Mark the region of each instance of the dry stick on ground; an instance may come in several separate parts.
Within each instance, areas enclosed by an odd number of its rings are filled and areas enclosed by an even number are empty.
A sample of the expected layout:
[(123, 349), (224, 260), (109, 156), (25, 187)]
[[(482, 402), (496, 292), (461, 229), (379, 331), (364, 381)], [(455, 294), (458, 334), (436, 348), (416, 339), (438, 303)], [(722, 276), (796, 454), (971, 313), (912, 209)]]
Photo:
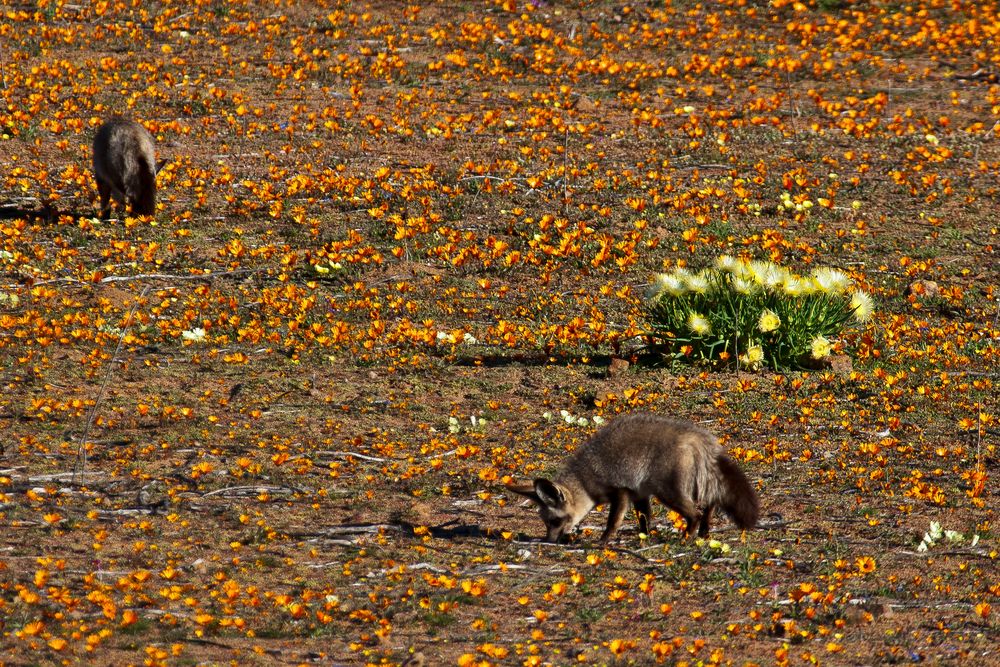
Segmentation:
[[(977, 403), (976, 428), (976, 473), (985, 474), (985, 467), (982, 456), (982, 447), (983, 433), (985, 429), (985, 424), (982, 420), (983, 416), (982, 396)], [(993, 327), (993, 333), (990, 338), (990, 348), (993, 349), (993, 341), (996, 340), (995, 334), (1000, 324), (1000, 299), (996, 300), (996, 310)], [(997, 366), (1000, 366), (1000, 362), (997, 362)], [(996, 359), (997, 355), (992, 355)]]
[[(98, 284), (105, 284), (146, 280), (165, 280), (174, 281), (207, 280), (216, 278), (261, 273), (268, 270), (264, 268), (252, 269), (247, 268), (227, 271), (221, 271), (198, 274), (168, 274), (154, 273), (103, 277)], [(62, 283), (85, 285), (94, 284), (89, 281), (85, 281), (73, 278), (65, 277), (35, 282), (31, 286), (37, 286)]]
[(87, 456), (86, 448), (88, 437), (107, 386), (117, 358), (138, 306), (143, 300), (150, 287), (146, 286), (139, 295), (132, 307), (124, 324), (113, 355), (110, 361), (99, 391), (89, 415), (77, 452), (77, 461), (73, 471), (71, 483), (75, 486), (77, 482), (77, 477), (85, 471)]
[(568, 130), (568, 122), (564, 127), (563, 162), (562, 166), (563, 176), (562, 216), (566, 217), (569, 203), (568, 182), (569, 174), (567, 162), (568, 162), (568, 141), (569, 137)]

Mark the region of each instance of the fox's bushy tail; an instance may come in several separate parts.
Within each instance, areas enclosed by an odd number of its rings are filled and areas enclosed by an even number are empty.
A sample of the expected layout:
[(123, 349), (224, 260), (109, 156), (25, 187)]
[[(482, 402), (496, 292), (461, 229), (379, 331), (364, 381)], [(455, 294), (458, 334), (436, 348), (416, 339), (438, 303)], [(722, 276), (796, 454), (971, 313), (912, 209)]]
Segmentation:
[(718, 456), (717, 460), (722, 482), (724, 498), (720, 505), (724, 512), (742, 529), (751, 529), (756, 526), (759, 516), (759, 500), (747, 477), (737, 463), (728, 455), (723, 453)]

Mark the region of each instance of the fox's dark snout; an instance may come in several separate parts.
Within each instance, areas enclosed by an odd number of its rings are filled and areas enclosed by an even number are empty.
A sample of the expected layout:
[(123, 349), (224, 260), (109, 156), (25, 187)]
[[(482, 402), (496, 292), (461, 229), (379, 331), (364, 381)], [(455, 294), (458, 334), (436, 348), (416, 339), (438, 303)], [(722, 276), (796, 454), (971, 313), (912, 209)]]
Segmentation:
[(754, 528), (757, 524), (759, 517), (759, 501), (757, 495), (743, 471), (731, 457), (725, 454), (720, 454), (718, 458), (719, 469), (725, 489), (725, 498), (721, 505), (723, 509), (740, 528), (746, 530)]

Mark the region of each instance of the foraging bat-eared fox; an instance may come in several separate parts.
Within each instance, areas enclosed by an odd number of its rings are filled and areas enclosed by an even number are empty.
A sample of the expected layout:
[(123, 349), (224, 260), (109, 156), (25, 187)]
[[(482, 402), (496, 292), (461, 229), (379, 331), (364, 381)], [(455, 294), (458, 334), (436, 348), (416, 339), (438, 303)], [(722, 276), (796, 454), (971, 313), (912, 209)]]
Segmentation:
[(96, 133), (93, 144), (93, 165), (99, 193), (102, 219), (107, 219), (110, 214), (110, 196), (114, 196), (117, 201), (128, 206), (132, 215), (155, 215), (156, 182), (156, 174), (163, 163), (156, 164), (153, 138), (145, 128), (136, 121), (120, 116), (114, 116), (102, 124)]
[(529, 484), (508, 484), (507, 488), (534, 501), (547, 528), (547, 541), (555, 542), (572, 531), (597, 504), (610, 504), (608, 522), (600, 543), (606, 543), (619, 529), (630, 501), (636, 509), (640, 533), (647, 533), (651, 514), (650, 498), (654, 496), (686, 519), (688, 536), (698, 524), (698, 536), (708, 535), (713, 509), (720, 508), (743, 530), (756, 526), (759, 513), (758, 498), (744, 473), (711, 433), (691, 423), (649, 414), (640, 413), (620, 417), (599, 431), (567, 460), (553, 479), (538, 478)]

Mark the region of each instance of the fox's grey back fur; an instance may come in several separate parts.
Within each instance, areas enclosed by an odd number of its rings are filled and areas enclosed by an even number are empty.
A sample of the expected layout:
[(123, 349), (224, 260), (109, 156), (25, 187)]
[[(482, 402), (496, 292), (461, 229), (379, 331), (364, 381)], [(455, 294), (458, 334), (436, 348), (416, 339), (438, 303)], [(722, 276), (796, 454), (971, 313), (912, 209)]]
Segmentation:
[(746, 529), (756, 526), (759, 512), (758, 497), (743, 472), (710, 432), (690, 423), (642, 413), (621, 417), (599, 431), (570, 457), (552, 481), (538, 477), (531, 485), (509, 484), (508, 488), (535, 501), (547, 528), (547, 540), (556, 541), (570, 532), (596, 504), (609, 504), (608, 524), (600, 540), (605, 543), (618, 529), (630, 501), (635, 506), (641, 532), (646, 532), (651, 514), (650, 498), (655, 497), (685, 518), (689, 535), (697, 526), (699, 535), (707, 536), (713, 511), (717, 506), (727, 513), (739, 527)]
[(110, 198), (112, 194), (120, 203), (127, 204), (133, 215), (154, 215), (156, 191), (155, 179), (157, 170), (153, 137), (143, 126), (133, 120), (119, 116), (115, 116), (106, 121), (97, 131), (93, 145), (93, 164), (100, 197), (102, 219), (110, 215)]
[(602, 502), (605, 488), (614, 487), (627, 489), (642, 497), (657, 495), (663, 480), (674, 480), (677, 489), (699, 505), (722, 503), (725, 495), (719, 473), (717, 457), (726, 453), (712, 433), (695, 425), (650, 414), (640, 413), (618, 418), (598, 432), (569, 459), (554, 481), (565, 483), (576, 477), (590, 496)]

